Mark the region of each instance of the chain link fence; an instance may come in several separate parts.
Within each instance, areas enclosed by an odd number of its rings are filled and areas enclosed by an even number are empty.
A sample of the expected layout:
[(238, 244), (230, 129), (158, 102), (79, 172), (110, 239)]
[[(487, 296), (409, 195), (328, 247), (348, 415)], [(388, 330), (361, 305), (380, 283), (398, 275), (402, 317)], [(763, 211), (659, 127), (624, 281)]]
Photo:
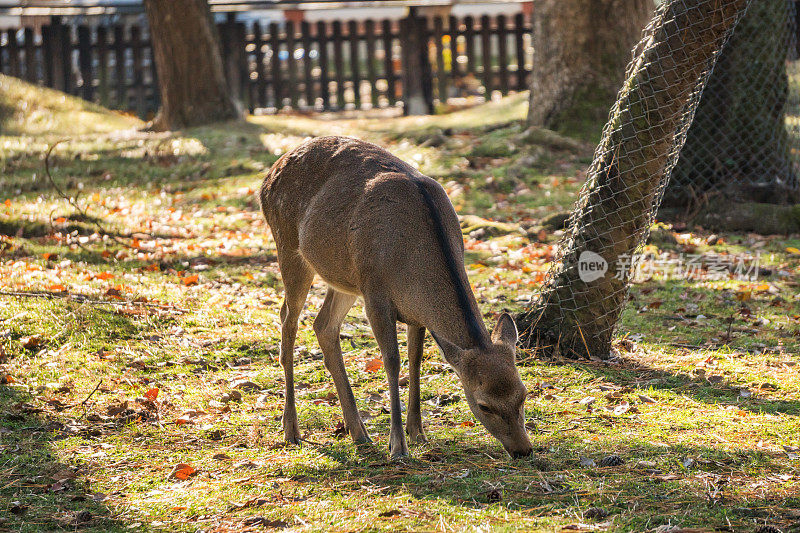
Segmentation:
[(668, 206), (699, 207), (715, 197), (750, 202), (780, 203), (797, 202), (800, 170), (800, 64), (797, 45), (797, 15), (798, 3), (793, 0), (754, 0), (722, 52), (705, 89), (663, 202)]
[(747, 7), (749, 0), (670, 0), (661, 4), (636, 47), (623, 86), (613, 107), (584, 186), (570, 218), (569, 226), (558, 247), (554, 263), (547, 277), (540, 297), (529, 311), (517, 318), (528, 348), (569, 356), (595, 356), (605, 358), (610, 352), (612, 335), (627, 298), (630, 277), (635, 270), (634, 255), (646, 238), (683, 145), (711, 70), (737, 22)]

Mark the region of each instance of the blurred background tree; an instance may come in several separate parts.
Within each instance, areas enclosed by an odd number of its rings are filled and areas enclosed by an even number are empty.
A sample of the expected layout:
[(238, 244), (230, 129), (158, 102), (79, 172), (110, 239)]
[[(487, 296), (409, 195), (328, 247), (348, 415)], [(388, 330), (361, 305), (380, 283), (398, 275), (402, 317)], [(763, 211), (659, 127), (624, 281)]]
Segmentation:
[(631, 49), (641, 39), (642, 31), (652, 15), (654, 4), (653, 0), (541, 0), (536, 2), (533, 31), (534, 49), (533, 73), (528, 120), (530, 125), (543, 127), (567, 134), (590, 138), (597, 138), (625, 76), (625, 68), (631, 58)]
[(240, 107), (232, 96), (228, 81), (225, 76), (217, 32), (207, 0), (144, 0), (151, 33), (154, 57), (157, 68), (162, 105), (153, 123), (154, 129), (163, 130), (194, 126), (224, 120), (240, 118), (242, 114)]

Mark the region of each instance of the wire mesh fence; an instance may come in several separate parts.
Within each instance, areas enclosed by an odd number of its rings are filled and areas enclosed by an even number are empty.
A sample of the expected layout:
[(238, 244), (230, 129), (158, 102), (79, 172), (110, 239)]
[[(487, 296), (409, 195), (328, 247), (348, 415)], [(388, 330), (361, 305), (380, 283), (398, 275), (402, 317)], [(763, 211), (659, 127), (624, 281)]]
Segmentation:
[(671, 0), (660, 4), (637, 46), (627, 70), (625, 82), (612, 109), (583, 188), (570, 218), (569, 226), (558, 246), (554, 263), (546, 279), (540, 297), (529, 311), (518, 318), (527, 347), (569, 356), (608, 356), (614, 329), (626, 301), (630, 277), (636, 269), (635, 253), (645, 240), (682, 147), (710, 73), (723, 47), (750, 0)]
[(800, 62), (798, 58), (796, 9), (799, 4), (793, 0), (754, 0), (721, 54), (704, 92), (665, 197), (665, 205), (684, 205), (701, 204), (716, 196), (737, 200), (779, 203), (795, 200), (800, 170)]

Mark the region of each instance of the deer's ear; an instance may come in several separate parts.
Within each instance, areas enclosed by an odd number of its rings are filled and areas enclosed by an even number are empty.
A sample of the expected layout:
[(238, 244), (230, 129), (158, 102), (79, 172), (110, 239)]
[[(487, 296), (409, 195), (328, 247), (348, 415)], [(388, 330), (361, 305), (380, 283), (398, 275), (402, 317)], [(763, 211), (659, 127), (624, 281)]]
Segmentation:
[(442, 337), (438, 336), (431, 331), (431, 334), (442, 352), (445, 359), (457, 372), (460, 367), (462, 350), (457, 346), (451, 343)]
[(497, 323), (491, 334), (491, 338), (494, 343), (502, 343), (512, 347), (516, 346), (518, 339), (518, 332), (513, 319), (508, 313), (503, 313), (499, 318)]

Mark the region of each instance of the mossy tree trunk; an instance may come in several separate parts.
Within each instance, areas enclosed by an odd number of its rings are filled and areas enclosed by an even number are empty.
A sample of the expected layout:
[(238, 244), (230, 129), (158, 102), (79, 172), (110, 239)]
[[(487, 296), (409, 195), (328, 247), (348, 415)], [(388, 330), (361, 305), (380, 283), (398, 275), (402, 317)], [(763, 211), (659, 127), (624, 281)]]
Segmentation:
[(207, 0), (145, 0), (144, 4), (149, 21), (154, 57), (157, 69), (162, 106), (153, 124), (154, 129), (163, 130), (180, 128), (239, 118), (243, 115), (241, 109), (232, 96), (229, 85), (225, 77), (218, 36)]
[(781, 203), (791, 199), (789, 192), (796, 184), (789, 158), (789, 145), (785, 122), (788, 88), (786, 61), (792, 40), (790, 18), (793, 14), (792, 6), (785, 0), (754, 0), (721, 55), (704, 92), (678, 163), (673, 173), (667, 197), (669, 205), (683, 204), (709, 191), (725, 191), (744, 200)]
[(528, 118), (530, 125), (548, 128), (565, 134), (596, 138), (625, 76), (625, 68), (631, 58), (631, 50), (641, 37), (642, 32), (652, 13), (653, 0), (541, 0), (536, 2), (533, 20), (534, 55), (532, 85)]
[[(705, 73), (713, 66), (716, 56), (749, 0), (673, 0), (660, 10), (651, 34), (630, 69), (604, 137), (598, 149), (585, 186), (571, 219), (570, 229), (560, 245), (559, 260), (539, 300), (532, 302), (531, 310), (518, 317), (524, 345), (557, 351), (567, 355), (608, 357), (612, 334), (626, 301), (628, 280), (617, 272), (630, 270), (624, 263), (645, 239), (670, 167), (681, 147), (681, 128)], [(593, 279), (581, 274), (579, 263), (582, 256), (607, 265), (605, 273)]]

